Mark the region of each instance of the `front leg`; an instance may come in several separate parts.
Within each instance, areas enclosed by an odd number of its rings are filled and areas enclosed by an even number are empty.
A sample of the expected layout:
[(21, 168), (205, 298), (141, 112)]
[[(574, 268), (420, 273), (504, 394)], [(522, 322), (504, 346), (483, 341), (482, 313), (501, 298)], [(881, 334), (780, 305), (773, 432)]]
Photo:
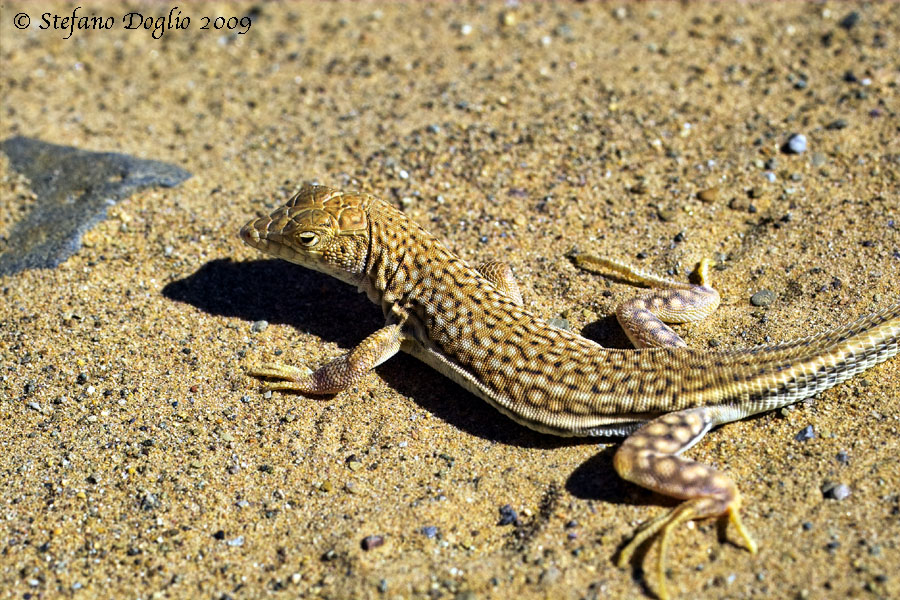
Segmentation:
[(385, 327), (370, 335), (346, 355), (335, 359), (311, 373), (303, 369), (280, 364), (264, 364), (247, 371), (252, 376), (283, 380), (267, 384), (268, 390), (291, 390), (313, 395), (335, 394), (361, 381), (370, 371), (396, 354), (399, 350), (404, 337), (401, 324), (393, 324)]

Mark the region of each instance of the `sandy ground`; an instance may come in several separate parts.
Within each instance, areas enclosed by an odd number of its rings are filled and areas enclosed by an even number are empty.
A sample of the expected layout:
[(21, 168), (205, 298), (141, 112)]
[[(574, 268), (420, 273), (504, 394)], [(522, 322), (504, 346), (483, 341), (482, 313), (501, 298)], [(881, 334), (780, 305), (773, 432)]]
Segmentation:
[[(393, 358), (363, 385), (329, 399), (264, 393), (244, 370), (264, 359), (316, 365), (338, 355), (380, 326), (380, 311), (339, 281), (259, 256), (235, 235), (246, 220), (281, 203), (305, 181), (364, 189), (401, 207), (469, 261), (503, 258), (512, 264), (531, 308), (607, 345), (625, 346), (610, 312), (635, 289), (575, 269), (563, 255), (574, 246), (682, 277), (704, 255), (722, 261), (714, 279), (726, 302), (711, 319), (677, 329), (694, 346), (738, 347), (785, 340), (836, 326), (898, 300), (900, 290), (900, 163), (897, 122), (900, 13), (894, 3), (434, 4), (187, 4), (188, 30), (125, 30), (125, 7), (106, 2), (82, 7), (77, 16), (115, 17), (110, 30), (42, 29), (40, 12), (70, 16), (73, 5), (28, 2), (0, 6), (0, 140), (16, 135), (178, 164), (194, 176), (177, 188), (145, 190), (113, 206), (76, 254), (56, 269), (26, 271), (0, 281), (0, 598), (641, 598), (657, 589), (653, 576), (614, 567), (614, 558), (637, 524), (657, 514), (668, 501), (619, 480), (611, 469), (612, 444), (549, 437), (526, 430), (408, 356)], [(727, 469), (745, 495), (744, 520), (761, 545), (753, 557), (707, 522), (678, 531), (670, 555), (669, 588), (680, 598), (900, 598), (900, 363), (894, 359), (799, 406), (719, 428), (689, 452), (692, 458)], [(0, 156), (0, 235), (34, 203), (23, 179)], [(215, 17), (254, 17), (247, 33), (214, 29)], [(806, 151), (791, 155), (781, 149), (793, 133), (806, 136)], [(851, 495), (839, 502), (822, 493), (833, 482), (848, 485)], [(501, 506), (515, 509), (521, 525), (498, 526)], [(752, 307), (749, 297), (764, 289), (775, 295), (768, 307)], [(133, 5), (146, 16), (167, 14), (169, 4)], [(33, 27), (16, 30), (13, 17), (28, 12)], [(385, 544), (365, 551), (361, 540), (376, 534)], [(816, 436), (802, 443), (794, 437), (809, 425)]]

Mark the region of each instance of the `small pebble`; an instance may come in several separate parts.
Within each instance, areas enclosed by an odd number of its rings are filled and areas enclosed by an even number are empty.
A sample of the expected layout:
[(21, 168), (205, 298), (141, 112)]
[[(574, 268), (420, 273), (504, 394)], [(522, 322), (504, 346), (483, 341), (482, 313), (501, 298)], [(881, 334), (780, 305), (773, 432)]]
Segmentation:
[(499, 508), (500, 518), (497, 524), (498, 526), (515, 525), (519, 523), (518, 515), (511, 505), (507, 504)]
[(839, 21), (838, 25), (844, 29), (849, 30), (856, 26), (861, 20), (860, 13), (856, 11), (852, 11), (845, 16)]
[(698, 193), (698, 197), (702, 202), (709, 203), (714, 203), (719, 199), (720, 191), (718, 187), (715, 186), (710, 188), (703, 190)]
[(551, 565), (541, 573), (540, 578), (541, 583), (549, 585), (558, 582), (561, 576), (561, 571), (556, 567)]
[(815, 432), (812, 425), (808, 425), (797, 433), (794, 439), (800, 442), (804, 442), (814, 438), (815, 436)]
[(759, 307), (766, 307), (772, 304), (775, 299), (775, 294), (769, 290), (763, 289), (753, 294), (750, 299), (751, 305)]
[(244, 536), (238, 536), (238, 537), (231, 539), (226, 542), (228, 546), (234, 547), (238, 547), (243, 546), (244, 542)]
[(361, 546), (363, 550), (368, 551), (384, 545), (384, 537), (381, 535), (371, 535), (363, 538), (361, 542)]
[(788, 139), (786, 147), (788, 152), (794, 154), (801, 154), (807, 150), (807, 139), (805, 135), (801, 134), (793, 134)]
[(824, 497), (840, 501), (846, 499), (851, 493), (850, 487), (842, 483), (830, 483), (830, 482), (823, 485), (822, 490)]
[(268, 327), (269, 323), (265, 320), (259, 320), (252, 323), (251, 328), (251, 332), (256, 333), (262, 332)]
[(640, 181), (630, 186), (629, 191), (634, 194), (641, 195), (646, 194), (648, 190), (646, 183), (642, 181)]
[(657, 208), (657, 214), (659, 219), (664, 222), (671, 222), (675, 220), (677, 213), (675, 209), (670, 206), (661, 206)]
[(435, 538), (438, 532), (438, 528), (435, 526), (425, 526), (420, 529), (421, 533), (423, 533), (426, 537), (431, 538)]

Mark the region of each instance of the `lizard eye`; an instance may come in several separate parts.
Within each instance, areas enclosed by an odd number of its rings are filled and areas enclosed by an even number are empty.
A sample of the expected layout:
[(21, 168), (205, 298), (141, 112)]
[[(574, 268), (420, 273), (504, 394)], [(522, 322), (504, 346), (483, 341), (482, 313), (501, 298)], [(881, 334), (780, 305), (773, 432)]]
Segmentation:
[(309, 231), (303, 231), (298, 234), (297, 238), (300, 244), (304, 246), (309, 247), (313, 246), (317, 244), (319, 240), (319, 236), (315, 232)]

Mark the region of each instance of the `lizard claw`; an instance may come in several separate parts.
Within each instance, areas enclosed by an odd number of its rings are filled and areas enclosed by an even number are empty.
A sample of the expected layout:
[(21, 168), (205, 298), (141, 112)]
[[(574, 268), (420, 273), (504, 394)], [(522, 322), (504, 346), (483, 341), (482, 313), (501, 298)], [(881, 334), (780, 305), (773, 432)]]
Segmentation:
[(299, 381), (307, 377), (312, 374), (311, 370), (304, 366), (298, 367), (275, 363), (263, 363), (255, 367), (251, 367), (248, 371), (248, 375), (255, 377), (262, 378), (277, 379), (285, 381)]

